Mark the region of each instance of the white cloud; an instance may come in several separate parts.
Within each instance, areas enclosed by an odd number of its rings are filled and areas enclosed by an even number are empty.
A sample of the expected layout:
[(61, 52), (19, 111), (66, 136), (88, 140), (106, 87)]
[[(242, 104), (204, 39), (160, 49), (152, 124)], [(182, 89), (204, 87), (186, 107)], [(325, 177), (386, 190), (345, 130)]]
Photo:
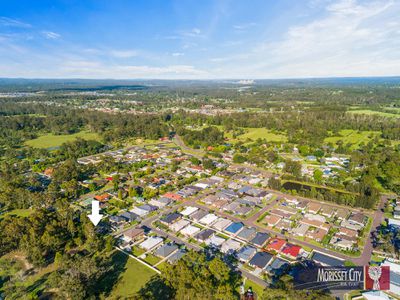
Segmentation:
[(42, 34), (46, 39), (55, 40), (59, 39), (61, 36), (60, 34), (50, 31), (43, 31), (41, 32)]
[(351, 76), (400, 75), (400, 26), (398, 20), (400, 13), (400, 3), (392, 1), (371, 1), (360, 4), (356, 1), (344, 0), (326, 6), (326, 12), (323, 17), (302, 25), (292, 26), (281, 40), (253, 45), (251, 49), (231, 54), (221, 58), (214, 59), (214, 62), (224, 64), (217, 66), (223, 70), (218, 76), (228, 76), (233, 73), (238, 77), (263, 78), (278, 77)]
[(0, 17), (0, 26), (14, 27), (21, 28), (31, 28), (32, 26), (32, 25), (18, 20), (6, 17)]
[(174, 57), (177, 57), (184, 56), (184, 53), (180, 52), (176, 52), (172, 53), (173, 58)]

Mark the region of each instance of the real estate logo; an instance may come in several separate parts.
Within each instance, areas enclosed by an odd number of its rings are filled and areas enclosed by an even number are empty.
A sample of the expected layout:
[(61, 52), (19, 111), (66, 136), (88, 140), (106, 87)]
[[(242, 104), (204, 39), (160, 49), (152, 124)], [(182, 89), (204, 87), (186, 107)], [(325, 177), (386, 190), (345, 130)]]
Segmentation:
[(365, 269), (366, 269), (365, 274), (365, 280), (364, 282), (366, 291), (367, 290), (389, 290), (390, 288), (390, 271), (389, 266), (366, 266)]
[(298, 268), (293, 274), (294, 276), (294, 287), (297, 289), (321, 289), (338, 290), (342, 289), (349, 290), (357, 289), (362, 290), (388, 290), (390, 287), (390, 272), (389, 267), (356, 266), (352, 267), (330, 267), (315, 266), (311, 267)]

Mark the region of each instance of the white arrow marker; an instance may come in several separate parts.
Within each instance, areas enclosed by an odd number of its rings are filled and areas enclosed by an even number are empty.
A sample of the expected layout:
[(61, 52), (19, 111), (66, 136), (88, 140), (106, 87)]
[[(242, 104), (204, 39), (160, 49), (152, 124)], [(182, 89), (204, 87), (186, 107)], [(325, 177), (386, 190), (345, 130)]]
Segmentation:
[(104, 215), (99, 214), (100, 209), (99, 208), (99, 201), (95, 200), (93, 200), (92, 203), (92, 214), (88, 215), (89, 219), (91, 220), (95, 227), (98, 223), (99, 223), (103, 216)]

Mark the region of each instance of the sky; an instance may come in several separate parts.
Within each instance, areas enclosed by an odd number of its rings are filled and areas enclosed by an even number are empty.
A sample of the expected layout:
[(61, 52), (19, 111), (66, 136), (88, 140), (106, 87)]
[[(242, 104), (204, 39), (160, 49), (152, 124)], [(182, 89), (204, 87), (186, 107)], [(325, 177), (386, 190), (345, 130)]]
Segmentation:
[(330, 77), (386, 76), (400, 76), (400, 0), (200, 0), (111, 0), (18, 0), (0, 0), (0, 77), (47, 78), (103, 78), (126, 79), (248, 79)]

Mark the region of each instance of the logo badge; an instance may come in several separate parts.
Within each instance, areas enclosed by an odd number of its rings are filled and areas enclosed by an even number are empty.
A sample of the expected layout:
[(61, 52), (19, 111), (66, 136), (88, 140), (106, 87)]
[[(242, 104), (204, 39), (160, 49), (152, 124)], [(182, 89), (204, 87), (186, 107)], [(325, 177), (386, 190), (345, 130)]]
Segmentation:
[(365, 282), (364, 282), (366, 291), (367, 290), (389, 290), (390, 288), (390, 271), (389, 266), (366, 266), (365, 269)]

